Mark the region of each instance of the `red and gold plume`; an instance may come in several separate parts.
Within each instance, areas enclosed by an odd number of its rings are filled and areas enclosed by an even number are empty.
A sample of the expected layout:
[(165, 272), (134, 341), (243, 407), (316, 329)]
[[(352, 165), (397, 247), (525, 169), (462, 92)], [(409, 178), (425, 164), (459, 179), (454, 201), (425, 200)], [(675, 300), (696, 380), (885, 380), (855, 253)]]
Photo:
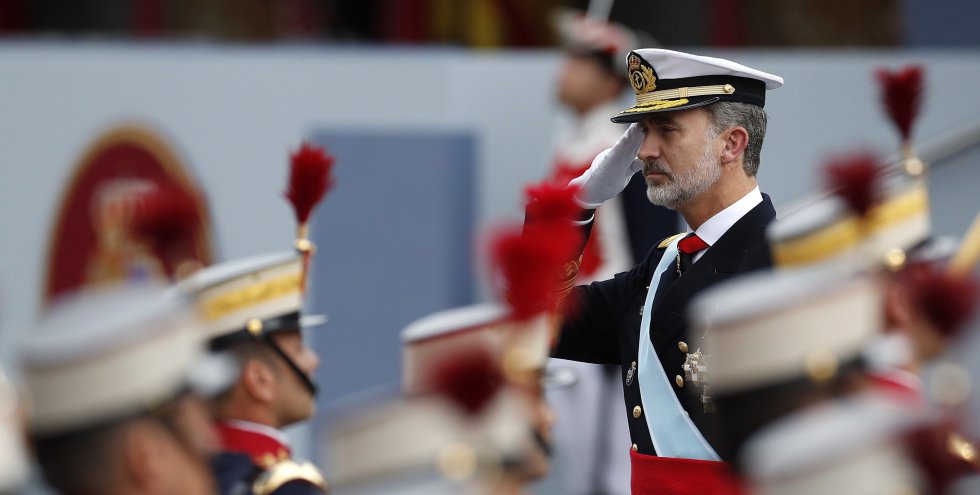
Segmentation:
[(137, 208), (130, 227), (134, 237), (147, 243), (154, 255), (159, 260), (166, 276), (172, 279), (179, 278), (179, 270), (181, 262), (194, 256), (191, 250), (195, 247), (186, 245), (195, 238), (200, 227), (200, 217), (197, 210), (196, 198), (179, 187), (171, 186), (159, 186), (141, 195), (138, 199)]
[(334, 157), (328, 154), (324, 148), (315, 146), (308, 143), (303, 143), (298, 151), (291, 155), (291, 161), (290, 174), (285, 196), (293, 206), (299, 230), (298, 239), (308, 239), (307, 224), (312, 211), (323, 198), (325, 194), (333, 185), (332, 169), (334, 162)]
[(912, 130), (920, 111), (924, 84), (923, 69), (918, 65), (910, 65), (894, 72), (881, 68), (876, 71), (876, 75), (881, 88), (881, 98), (886, 112), (899, 132), (901, 138), (904, 163), (907, 172), (911, 175), (920, 175), (923, 171), (923, 164), (914, 154), (911, 143)]
[(826, 187), (844, 201), (850, 209), (860, 216), (866, 215), (878, 198), (879, 180), (882, 175), (883, 169), (877, 159), (870, 153), (864, 152), (834, 158), (825, 165), (824, 172)]
[(574, 201), (575, 189), (543, 183), (526, 188), (528, 218), (523, 229), (512, 229), (499, 232), (492, 244), (492, 258), (494, 270), (503, 281), (513, 317), (517, 319), (527, 319), (543, 312), (556, 310), (559, 300), (556, 285), (563, 266), (574, 257), (581, 242), (581, 235), (573, 223), (574, 217), (579, 210)]
[(469, 416), (478, 415), (502, 387), (504, 379), (496, 359), (488, 350), (480, 347), (473, 347), (455, 352), (437, 365), (433, 377), (433, 387), (435, 392), (450, 400)]
[(298, 226), (296, 246), (299, 251), (303, 253), (303, 287), (305, 287), (305, 278), (309, 264), (309, 258), (314, 248), (309, 239), (308, 221), (313, 210), (333, 185), (332, 168), (335, 160), (333, 156), (328, 154), (324, 148), (307, 143), (303, 143), (298, 151), (291, 155), (290, 175), (284, 196), (292, 203)]
[(973, 314), (979, 289), (976, 280), (969, 276), (960, 276), (940, 270), (926, 263), (913, 263), (906, 266), (902, 273), (902, 277), (909, 291), (909, 298), (912, 306), (946, 337), (952, 337), (960, 330)]

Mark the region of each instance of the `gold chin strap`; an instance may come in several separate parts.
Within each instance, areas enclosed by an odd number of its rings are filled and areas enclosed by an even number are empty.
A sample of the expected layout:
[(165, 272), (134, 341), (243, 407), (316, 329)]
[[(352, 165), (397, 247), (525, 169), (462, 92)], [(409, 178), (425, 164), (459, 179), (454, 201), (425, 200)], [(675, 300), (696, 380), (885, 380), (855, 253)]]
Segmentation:
[(723, 85), (713, 85), (690, 87), (684, 87), (672, 89), (654, 91), (637, 95), (637, 105), (647, 105), (654, 104), (659, 101), (692, 97), (699, 96), (724, 95), (735, 93), (735, 88), (728, 83)]

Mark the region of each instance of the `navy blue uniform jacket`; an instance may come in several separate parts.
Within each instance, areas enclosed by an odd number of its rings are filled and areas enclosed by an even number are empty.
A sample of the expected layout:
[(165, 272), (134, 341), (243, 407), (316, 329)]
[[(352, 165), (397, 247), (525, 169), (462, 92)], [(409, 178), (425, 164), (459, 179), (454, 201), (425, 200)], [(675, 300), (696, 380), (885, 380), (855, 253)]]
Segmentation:
[[(641, 313), (653, 273), (666, 249), (655, 246), (639, 264), (629, 271), (618, 274), (612, 279), (574, 288), (570, 297), (574, 298), (573, 309), (563, 323), (553, 357), (592, 363), (620, 365), (631, 439), (640, 454), (656, 455), (644, 416), (655, 411), (642, 411), (638, 418), (634, 417), (634, 407), (642, 405), (637, 376), (627, 384), (627, 374), (638, 357)], [(687, 353), (680, 351), (680, 342), (686, 343), (691, 353), (701, 346), (702, 335), (689, 335), (686, 308), (691, 299), (702, 290), (738, 274), (771, 266), (771, 256), (764, 229), (776, 216), (769, 196), (763, 194), (763, 201), (741, 218), (689, 269), (679, 279), (674, 269), (668, 269), (664, 275), (652, 309), (650, 338), (670, 382), (674, 384), (676, 375), (684, 376), (682, 368)], [(719, 437), (709, 415), (704, 413), (697, 387), (675, 385), (674, 389), (681, 403), (711, 445), (718, 445)]]
[[(254, 494), (253, 485), (263, 471), (263, 469), (253, 464), (251, 458), (245, 454), (229, 452), (222, 452), (214, 457), (211, 461), (211, 467), (218, 485), (218, 493), (222, 495), (250, 495)], [(319, 487), (301, 479), (297, 479), (285, 483), (273, 491), (270, 495), (322, 495), (326, 493)]]

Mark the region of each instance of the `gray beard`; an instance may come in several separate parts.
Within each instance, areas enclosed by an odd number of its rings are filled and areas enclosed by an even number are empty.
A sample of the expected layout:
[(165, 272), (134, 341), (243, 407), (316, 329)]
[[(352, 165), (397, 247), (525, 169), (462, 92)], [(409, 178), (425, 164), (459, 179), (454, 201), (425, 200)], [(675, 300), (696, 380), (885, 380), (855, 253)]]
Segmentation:
[(722, 171), (715, 161), (710, 146), (705, 146), (703, 153), (695, 165), (686, 175), (678, 176), (658, 162), (646, 162), (643, 169), (644, 173), (651, 170), (665, 174), (666, 182), (658, 186), (650, 177), (645, 177), (647, 182), (647, 197), (651, 203), (676, 210), (684, 204), (703, 193), (720, 179)]

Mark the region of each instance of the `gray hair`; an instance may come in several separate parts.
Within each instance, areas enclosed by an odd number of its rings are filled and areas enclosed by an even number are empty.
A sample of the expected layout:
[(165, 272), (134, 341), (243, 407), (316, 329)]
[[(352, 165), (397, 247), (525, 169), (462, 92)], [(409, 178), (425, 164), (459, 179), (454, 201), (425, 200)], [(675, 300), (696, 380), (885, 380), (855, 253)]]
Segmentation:
[(756, 105), (736, 102), (719, 102), (704, 107), (712, 117), (714, 130), (716, 135), (732, 127), (744, 127), (748, 134), (748, 142), (744, 152), (743, 167), (745, 172), (750, 176), (755, 176), (759, 170), (761, 152), (767, 126), (767, 115), (763, 108)]

